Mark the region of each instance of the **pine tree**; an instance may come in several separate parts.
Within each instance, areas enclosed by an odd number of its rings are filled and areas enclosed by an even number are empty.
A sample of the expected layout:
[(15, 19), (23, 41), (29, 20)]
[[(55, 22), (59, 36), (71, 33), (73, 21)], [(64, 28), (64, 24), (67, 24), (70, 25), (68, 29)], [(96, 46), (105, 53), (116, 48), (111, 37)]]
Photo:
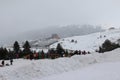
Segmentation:
[(56, 49), (58, 54), (60, 54), (61, 57), (63, 57), (63, 55), (65, 52), (61, 45), (60, 44), (59, 42)]
[(13, 47), (15, 54), (18, 54), (20, 50), (20, 47), (18, 42), (16, 40), (13, 46)]
[(28, 41), (27, 40), (23, 46), (24, 50), (23, 51), (23, 56), (29, 54), (31, 54), (31, 50), (30, 49), (31, 47)]
[(23, 46), (24, 49), (30, 49), (31, 47), (28, 41), (27, 40)]
[(9, 59), (8, 52), (6, 48), (0, 48), (0, 59)]
[(104, 40), (106, 41), (101, 45), (103, 46), (99, 47), (99, 52), (102, 53), (107, 51), (111, 51), (119, 47), (120, 47), (120, 45), (112, 42), (111, 41), (107, 39), (108, 40)]
[(0, 50), (0, 59), (5, 59), (5, 55), (3, 47), (1, 47)]

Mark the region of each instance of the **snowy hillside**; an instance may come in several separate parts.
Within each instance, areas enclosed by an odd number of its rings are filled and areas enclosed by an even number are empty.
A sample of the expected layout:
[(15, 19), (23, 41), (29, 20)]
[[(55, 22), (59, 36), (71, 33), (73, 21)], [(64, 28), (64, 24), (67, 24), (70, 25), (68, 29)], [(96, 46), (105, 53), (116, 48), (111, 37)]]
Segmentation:
[(4, 40), (6, 40), (9, 42), (13, 42), (15, 40), (19, 40), (21, 42), (25, 41), (23, 40), (27, 40), (42, 39), (47, 38), (51, 36), (53, 34), (57, 34), (62, 38), (69, 37), (77, 35), (83, 35), (92, 33), (104, 31), (101, 26), (96, 26), (85, 24), (87, 25), (69, 25), (61, 26), (63, 25), (59, 26), (61, 25), (57, 26), (58, 25), (54, 26), (49, 26), (46, 28), (34, 30), (23, 33), (19, 35), (16, 35), (16, 36), (12, 38), (11, 39), (11, 36), (9, 40), (7, 40), (8, 38), (8, 37)]
[(83, 50), (90, 51), (94, 51), (99, 48), (99, 45), (100, 47), (102, 43), (107, 39), (108, 39), (114, 42), (117, 42), (118, 39), (120, 39), (120, 30), (108, 30), (104, 32), (100, 32), (87, 35), (82, 36), (78, 36), (66, 38), (62, 39), (58, 42), (50, 46), (50, 48), (56, 48), (57, 44), (60, 43), (64, 49), (75, 50)]
[[(60, 58), (53, 60), (46, 59), (42, 60), (31, 60), (33, 61), (23, 59), (15, 60), (14, 61), (12, 66), (10, 66), (0, 67), (0, 80), (38, 80), (46, 78), (45, 80), (52, 80), (52, 78), (47, 77), (53, 75), (58, 75), (62, 73), (63, 73), (64, 76), (68, 74), (72, 75), (72, 74), (76, 73), (78, 75), (73, 75), (73, 78), (70, 77), (70, 80), (74, 80), (74, 77), (83, 76), (80, 78), (83, 78), (85, 80), (89, 80), (85, 78), (85, 75), (89, 77), (88, 78), (90, 77), (91, 80), (94, 79), (94, 80), (120, 80), (120, 76), (116, 75), (118, 72), (118, 74), (120, 73), (119, 69), (120, 65), (120, 49), (116, 49), (116, 50), (109, 52), (103, 53), (105, 54), (94, 53), (86, 55), (81, 55), (77, 56), (77, 55), (70, 58)], [(103, 75), (106, 74), (107, 76), (102, 76), (102, 73), (104, 72), (104, 68), (107, 71), (109, 71), (109, 72), (105, 72)], [(92, 79), (90, 76), (90, 75), (93, 76), (95, 74), (98, 76), (94, 76)], [(65, 80), (69, 79), (67, 75)], [(107, 70), (106, 69), (109, 65), (110, 66), (108, 69)], [(84, 76), (80, 75), (82, 74), (83, 71)], [(6, 63), (9, 63), (9, 61), (6, 61)], [(90, 74), (90, 71), (92, 73), (93, 71), (93, 74)], [(107, 78), (111, 76), (111, 79)], [(76, 72), (77, 71), (76, 70), (80, 71), (81, 72)], [(103, 77), (99, 79), (99, 78), (100, 77), (101, 76)], [(109, 64), (109, 62), (113, 62), (111, 63)], [(76, 71), (74, 72), (70, 72), (72, 71)], [(64, 72), (68, 72), (64, 74)], [(113, 73), (111, 72), (116, 71)], [(62, 80), (61, 77), (60, 80)], [(96, 64), (95, 66), (93, 65)], [(113, 66), (110, 65), (115, 65)], [(100, 62), (100, 66), (99, 64)], [(105, 66), (105, 68), (103, 67)], [(101, 71), (101, 73), (98, 72), (100, 72)], [(97, 72), (98, 74), (96, 74)], [(53, 80), (55, 80), (54, 78)], [(100, 70), (99, 69), (100, 67)], [(117, 78), (119, 79), (116, 79)], [(101, 70), (102, 69), (102, 71)]]

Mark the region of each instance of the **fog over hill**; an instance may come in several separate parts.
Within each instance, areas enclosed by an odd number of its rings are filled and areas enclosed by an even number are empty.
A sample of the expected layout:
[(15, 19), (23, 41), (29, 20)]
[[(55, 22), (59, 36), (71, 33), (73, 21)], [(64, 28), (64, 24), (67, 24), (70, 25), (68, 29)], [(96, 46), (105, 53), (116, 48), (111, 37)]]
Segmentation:
[(38, 39), (47, 38), (51, 36), (53, 34), (57, 34), (62, 38), (74, 36), (80, 35), (84, 35), (92, 33), (104, 31), (100, 26), (85, 25), (80, 25), (82, 26), (78, 25), (69, 25), (65, 26), (61, 26), (57, 27), (59, 26), (55, 26), (48, 28), (50, 27), (39, 30), (36, 30), (28, 32), (22, 34), (21, 36), (25, 38), (23, 39), (27, 38), (25, 39)]
[(9, 40), (5, 40), (6, 43), (7, 41), (11, 44), (12, 43), (16, 40), (20, 41), (21, 43), (21, 41), (30, 40), (44, 39), (45, 38), (51, 37), (52, 34), (58, 34), (60, 38), (64, 38), (69, 37), (80, 35), (84, 35), (92, 33), (104, 31), (104, 29), (103, 29), (99, 26), (85, 25), (69, 25), (65, 26), (61, 26), (57, 27), (59, 26), (54, 26), (46, 28), (35, 30), (23, 33), (19, 35), (12, 37), (9, 38)]

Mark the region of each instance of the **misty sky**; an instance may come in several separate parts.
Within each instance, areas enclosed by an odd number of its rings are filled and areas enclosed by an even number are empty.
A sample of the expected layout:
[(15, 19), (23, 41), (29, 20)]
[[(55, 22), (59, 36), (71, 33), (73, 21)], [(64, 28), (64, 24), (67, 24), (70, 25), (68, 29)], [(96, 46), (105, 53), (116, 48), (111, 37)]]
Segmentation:
[(85, 24), (100, 25), (108, 27), (114, 26), (119, 27), (120, 25), (120, 1), (118, 0), (0, 0), (0, 37), (2, 38), (4, 33), (4, 36), (9, 36), (32, 30), (54, 25), (62, 25), (79, 24)]

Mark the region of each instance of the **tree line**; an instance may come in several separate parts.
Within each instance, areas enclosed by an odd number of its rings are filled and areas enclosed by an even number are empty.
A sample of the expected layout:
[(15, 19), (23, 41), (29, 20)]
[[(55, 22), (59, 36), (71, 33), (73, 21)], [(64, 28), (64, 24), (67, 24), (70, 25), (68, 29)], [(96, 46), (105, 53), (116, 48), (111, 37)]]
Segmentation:
[[(60, 57), (70, 57), (74, 55), (83, 55), (90, 54), (90, 52), (78, 50), (74, 51), (71, 51), (71, 52), (67, 50), (63, 49), (63, 48), (59, 42), (56, 48), (57, 49), (49, 49), (47, 53), (46, 54), (43, 50), (38, 52), (34, 51), (33, 51), (30, 49), (31, 47), (28, 41), (25, 42), (22, 47), (23, 49), (21, 50), (20, 46), (18, 42), (19, 41), (15, 41), (13, 45), (13, 50), (1, 47), (0, 50), (0, 60), (5, 60), (18, 58), (33, 59), (40, 59), (49, 58), (54, 59)], [(120, 47), (120, 45), (116, 43), (114, 43), (107, 39), (99, 48), (100, 49), (95, 51), (101, 53), (103, 53), (109, 51), (111, 51), (115, 49)]]
[(25, 55), (29, 54), (33, 54), (32, 53), (30, 49), (30, 45), (28, 41), (27, 40), (23, 46), (23, 50), (20, 49), (20, 46), (18, 42), (16, 40), (15, 43), (13, 45), (13, 50), (1, 47), (0, 50), (0, 59), (8, 59), (21, 58)]
[(106, 39), (102, 45), (100, 46), (98, 51), (95, 52), (103, 53), (109, 51), (111, 51), (117, 48), (120, 48), (120, 45), (117, 43), (111, 42), (110, 40)]
[(20, 46), (18, 42), (19, 41), (15, 41), (13, 45), (13, 50), (4, 48), (2, 46), (0, 49), (0, 61), (1, 59), (5, 60), (18, 58), (33, 59), (40, 59), (49, 58), (54, 59), (60, 57), (70, 57), (74, 55), (83, 55), (90, 54), (90, 52), (83, 51), (79, 50), (69, 52), (68, 50), (63, 49), (63, 48), (59, 42), (56, 48), (57, 49), (49, 49), (47, 53), (46, 54), (43, 50), (38, 52), (34, 51), (33, 51), (30, 49), (31, 47), (28, 41), (25, 42), (22, 47), (24, 49), (21, 50)]

